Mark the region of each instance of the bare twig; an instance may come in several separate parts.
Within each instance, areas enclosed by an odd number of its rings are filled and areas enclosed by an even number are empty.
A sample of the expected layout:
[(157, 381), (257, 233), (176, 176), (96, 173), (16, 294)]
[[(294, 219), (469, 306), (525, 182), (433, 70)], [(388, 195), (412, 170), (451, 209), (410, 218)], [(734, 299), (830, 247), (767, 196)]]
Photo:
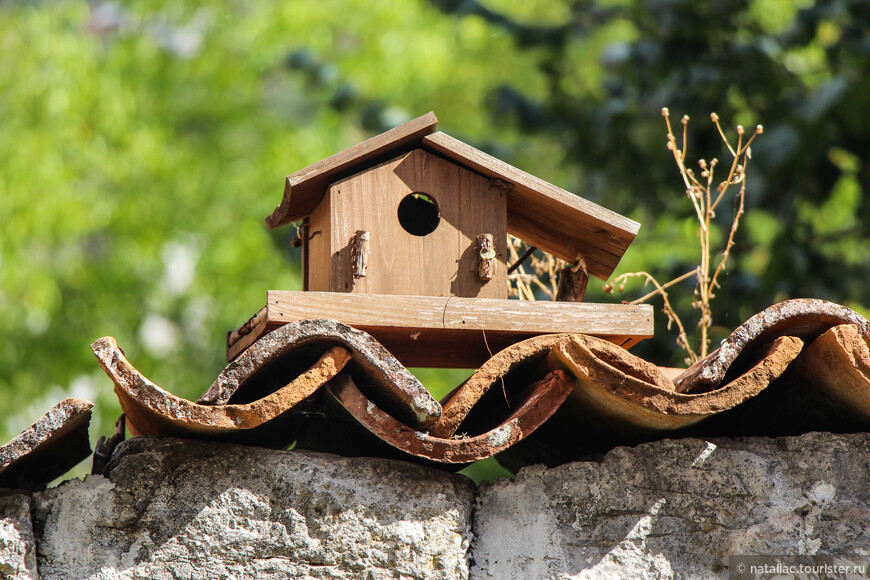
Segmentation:
[(641, 304), (660, 293), (661, 290), (668, 288), (693, 276), (697, 276), (697, 269), (685, 273), (682, 275), (666, 283), (659, 286), (653, 291), (637, 299), (630, 301), (630, 304)]
[[(719, 285), (719, 276), (726, 266), (735, 242), (735, 235), (745, 208), (746, 170), (751, 154), (750, 146), (754, 139), (763, 132), (763, 127), (758, 125), (754, 133), (744, 142), (744, 128), (737, 125), (737, 147), (732, 146), (720, 124), (718, 115), (711, 113), (711, 119), (732, 157), (727, 178), (715, 186), (716, 194), (714, 198), (714, 171), (719, 161), (714, 158), (709, 164), (702, 158), (698, 163), (701, 170), (701, 181), (696, 177), (694, 171), (686, 166), (688, 116), (682, 116), (682, 149), (677, 148), (677, 139), (673, 132), (668, 109), (664, 108), (662, 112), (667, 128), (667, 147), (672, 153), (698, 221), (698, 233), (700, 248), (700, 266), (662, 285), (653, 276), (645, 272), (625, 273), (603, 287), (610, 292), (616, 287), (621, 293), (627, 280), (634, 277), (641, 277), (645, 279), (644, 285), (651, 282), (656, 289), (631, 303), (640, 303), (657, 296), (662, 296), (669, 329), (675, 323), (679, 331), (678, 342), (688, 354), (687, 362), (691, 363), (707, 355), (709, 348), (708, 330), (712, 324), (711, 302)], [(696, 281), (695, 299), (691, 305), (700, 311), (699, 328), (701, 333), (698, 354), (690, 347), (683, 323), (670, 303), (666, 289), (695, 275)], [(732, 222), (729, 234), (717, 265), (711, 277), (711, 251), (710, 230), (716, 209), (732, 185), (739, 185), (738, 207)]]
[[(512, 265), (508, 267), (507, 273), (510, 275), (530, 257), (536, 248), (533, 246), (529, 246), (523, 254)], [(509, 244), (510, 242), (510, 235), (509, 237)]]
[[(697, 360), (697, 356), (691, 347), (689, 343), (686, 331), (681, 320), (671, 305), (665, 288), (677, 283), (689, 277), (690, 273), (695, 275), (696, 271), (692, 271), (664, 285), (659, 284), (653, 276), (646, 272), (636, 272), (623, 274), (616, 278), (615, 282), (620, 281), (619, 285), (616, 290), (620, 292), (624, 290), (624, 282), (629, 279), (635, 277), (642, 277), (645, 279), (644, 286), (648, 283), (652, 283), (657, 289), (646, 296), (651, 297), (657, 295), (661, 296), (663, 300), (663, 311), (666, 315), (668, 319), (668, 323), (667, 328), (670, 330), (672, 324), (676, 324), (678, 331), (677, 344), (685, 350), (692, 361)], [(605, 284), (604, 289), (609, 293), (613, 290), (613, 284)], [(640, 303), (640, 301), (635, 301), (631, 303)]]
[[(700, 175), (686, 165), (688, 142), (688, 116), (681, 117), (682, 133), (679, 141), (673, 130), (668, 109), (664, 108), (662, 112), (667, 128), (667, 147), (672, 153), (688, 197), (692, 204), (698, 224), (698, 236), (700, 248), (700, 266), (662, 284), (646, 271), (621, 274), (604, 286), (605, 291), (623, 292), (627, 280), (638, 277), (644, 279), (644, 286), (651, 283), (655, 289), (630, 303), (635, 305), (661, 295), (663, 302), (663, 309), (668, 319), (668, 328), (675, 324), (678, 331), (677, 342), (688, 355), (687, 362), (692, 363), (707, 355), (710, 343), (708, 332), (712, 324), (711, 302), (719, 285), (719, 276), (725, 269), (735, 242), (735, 236), (745, 207), (746, 169), (751, 156), (750, 144), (764, 131), (760, 124), (746, 141), (743, 126), (737, 126), (737, 144), (732, 146), (719, 122), (719, 116), (712, 112), (711, 119), (731, 156), (726, 180), (716, 183), (714, 175), (719, 159), (699, 160)], [(536, 300), (536, 292), (551, 299), (557, 298), (558, 272), (566, 265), (563, 261), (541, 252), (533, 253), (535, 248), (509, 235), (508, 244), (511, 269), (508, 273), (510, 295), (525, 300)], [(693, 277), (696, 281), (695, 298), (691, 305), (700, 311), (699, 321), (700, 339), (697, 351), (691, 347), (684, 325), (670, 302), (667, 289)], [(718, 262), (711, 276), (712, 259), (710, 232), (716, 209), (729, 191), (732, 185), (740, 185), (737, 194), (738, 206), (731, 224), (731, 228)]]
[[(550, 300), (555, 300), (558, 290), (558, 271), (567, 264), (563, 261), (541, 251), (540, 256), (533, 253), (535, 248), (512, 236), (508, 236), (509, 261), (513, 264), (512, 269), (508, 271), (509, 294), (522, 300), (536, 300), (535, 288)], [(532, 272), (526, 271), (527, 265)]]

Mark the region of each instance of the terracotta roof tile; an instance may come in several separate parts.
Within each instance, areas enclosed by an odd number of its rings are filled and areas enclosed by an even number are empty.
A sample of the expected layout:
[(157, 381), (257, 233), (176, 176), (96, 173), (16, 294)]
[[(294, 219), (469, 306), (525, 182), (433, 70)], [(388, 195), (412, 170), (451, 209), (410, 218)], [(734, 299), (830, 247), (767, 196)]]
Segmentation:
[[(367, 334), (334, 321), (302, 321), (289, 324), (265, 336), (228, 367), (197, 404), (177, 398), (141, 377), (109, 338), (94, 343), (98, 358), (116, 383), (116, 388), (135, 431), (156, 435), (173, 434), (284, 446), (292, 437), (297, 447), (345, 454), (398, 457), (455, 467), (493, 455), (512, 470), (530, 463), (556, 464), (588, 457), (611, 448), (668, 436), (695, 435), (792, 434), (809, 430), (855, 430), (870, 427), (870, 323), (845, 307), (817, 300), (797, 300), (778, 304), (749, 319), (723, 342), (721, 348), (673, 380), (661, 369), (602, 339), (578, 334), (542, 335), (513, 345), (496, 354), (438, 405), (400, 363)], [(280, 386), (306, 373), (317, 375), (295, 399), (282, 399)], [(241, 408), (267, 407), (270, 414), (248, 421)], [(414, 425), (422, 409), (428, 413), (425, 425)]]
[(31, 489), (40, 489), (87, 457), (91, 452), (88, 434), (88, 429), (93, 403), (82, 399), (68, 398), (60, 402), (34, 423), (0, 448), (0, 487)]

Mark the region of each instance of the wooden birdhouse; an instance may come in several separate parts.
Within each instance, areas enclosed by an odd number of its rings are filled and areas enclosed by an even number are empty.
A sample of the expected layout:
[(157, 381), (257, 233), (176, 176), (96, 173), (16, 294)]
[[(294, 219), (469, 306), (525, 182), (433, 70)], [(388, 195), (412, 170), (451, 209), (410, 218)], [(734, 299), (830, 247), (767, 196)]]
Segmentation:
[(304, 318), (333, 318), (370, 332), (405, 364), (420, 366), (475, 366), (510, 343), (541, 333), (581, 332), (605, 337), (626, 346), (652, 335), (652, 309), (648, 306), (508, 301), (507, 233), (513, 235), (600, 278), (607, 279), (638, 231), (637, 223), (524, 172), (438, 131), (436, 115), (429, 113), (288, 176), (281, 204), (265, 219), (269, 229), (296, 223), (302, 243), (303, 292), (269, 291), (266, 306), (244, 326), (228, 334), (228, 359), (234, 358), (264, 333), (293, 320)]
[[(416, 149), (332, 183), (308, 218), (303, 241), (306, 245), (303, 269), (307, 290), (352, 293), (507, 298), (507, 268), (505, 259), (507, 235), (506, 196), (500, 184), (423, 149)], [(478, 265), (481, 253), (491, 252), (492, 269), (481, 276)]]

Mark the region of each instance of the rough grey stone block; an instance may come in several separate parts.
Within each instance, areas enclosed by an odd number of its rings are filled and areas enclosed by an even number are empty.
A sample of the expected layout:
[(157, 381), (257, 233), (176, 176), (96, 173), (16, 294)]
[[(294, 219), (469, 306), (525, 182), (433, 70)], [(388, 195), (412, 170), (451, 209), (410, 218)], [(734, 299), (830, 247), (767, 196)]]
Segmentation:
[(30, 510), (31, 506), (31, 500), (29, 496), (21, 494), (0, 496), (0, 578), (4, 579), (27, 580), (36, 580), (37, 576), (36, 559), (36, 546), (33, 533)]
[(837, 435), (826, 433), (812, 433), (796, 437), (701, 440), (696, 439), (668, 440), (612, 450), (598, 462), (579, 462), (551, 469), (535, 466), (521, 470), (514, 481), (502, 480), (479, 491), (475, 514), (472, 578), (727, 578), (728, 555), (826, 554), (837, 556), (870, 554), (870, 434)]
[(469, 479), (422, 466), (380, 459), (345, 458), (310, 452), (285, 452), (238, 445), (140, 437), (122, 443), (108, 467), (108, 477), (89, 476), (34, 495), (35, 525), (42, 533), (39, 549), (39, 570), (42, 578), (353, 578), (378, 580), (384, 578), (467, 578), (473, 486)]

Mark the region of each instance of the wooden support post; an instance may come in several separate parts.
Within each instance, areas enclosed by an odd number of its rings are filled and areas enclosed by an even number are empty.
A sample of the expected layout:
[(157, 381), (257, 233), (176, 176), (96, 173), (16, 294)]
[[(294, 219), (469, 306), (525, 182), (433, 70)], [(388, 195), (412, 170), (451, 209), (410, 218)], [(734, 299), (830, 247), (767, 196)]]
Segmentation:
[(302, 249), (302, 287), (304, 291), (309, 291), (309, 270), (310, 266), (309, 247), (309, 240), (310, 222), (309, 217), (305, 217), (302, 221), (301, 225), (297, 231), (297, 239), (301, 243)]
[(556, 299), (557, 301), (572, 302), (582, 302), (584, 297), (588, 279), (588, 274), (585, 261), (583, 257), (578, 255), (574, 265), (566, 267), (560, 271)]
[(477, 241), (479, 252), (479, 258), (477, 266), (477, 272), (478, 278), (482, 281), (488, 281), (493, 278), (495, 269), (495, 261), (496, 253), (494, 245), (494, 239), (492, 234), (485, 233), (477, 236)]

